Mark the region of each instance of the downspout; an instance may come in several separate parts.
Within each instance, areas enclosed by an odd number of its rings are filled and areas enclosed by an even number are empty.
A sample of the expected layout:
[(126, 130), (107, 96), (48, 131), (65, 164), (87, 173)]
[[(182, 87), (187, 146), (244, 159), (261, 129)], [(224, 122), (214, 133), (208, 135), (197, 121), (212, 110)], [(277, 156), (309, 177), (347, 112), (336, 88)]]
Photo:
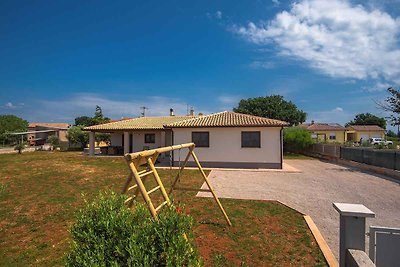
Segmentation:
[(280, 169), (283, 169), (283, 127), (281, 127), (280, 132), (280, 155), (281, 159), (280, 164)]

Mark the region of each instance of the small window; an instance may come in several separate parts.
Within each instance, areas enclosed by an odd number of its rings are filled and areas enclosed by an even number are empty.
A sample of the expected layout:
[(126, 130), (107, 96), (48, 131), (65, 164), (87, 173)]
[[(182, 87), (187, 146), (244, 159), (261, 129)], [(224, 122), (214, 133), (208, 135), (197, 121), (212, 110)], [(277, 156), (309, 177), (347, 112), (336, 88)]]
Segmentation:
[(209, 147), (209, 132), (192, 132), (192, 142), (195, 143), (196, 147)]
[(329, 136), (329, 139), (332, 140), (336, 140), (336, 133), (332, 132), (331, 132)]
[(145, 143), (155, 143), (155, 134), (145, 134)]
[(260, 137), (260, 133), (259, 131), (256, 131), (252, 132), (242, 132), (241, 139), (242, 147), (251, 147), (260, 148), (261, 146)]

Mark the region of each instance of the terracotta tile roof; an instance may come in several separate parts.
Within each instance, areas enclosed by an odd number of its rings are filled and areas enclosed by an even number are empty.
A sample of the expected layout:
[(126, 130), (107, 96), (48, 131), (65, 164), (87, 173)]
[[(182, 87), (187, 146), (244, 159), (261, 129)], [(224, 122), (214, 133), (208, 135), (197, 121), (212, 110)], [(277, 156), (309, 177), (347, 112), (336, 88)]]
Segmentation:
[(283, 126), (288, 126), (289, 124), (283, 121), (260, 117), (244, 114), (226, 111), (203, 116), (201, 116), (168, 124), (164, 126), (171, 128), (181, 128), (214, 127), (233, 127), (237, 126), (244, 127), (252, 127)]
[(188, 119), (193, 118), (193, 116), (156, 116), (152, 117), (148, 116), (149, 117), (140, 117), (131, 119), (121, 120), (114, 122), (112, 122), (83, 128), (86, 130), (136, 130), (157, 129), (164, 129), (164, 125), (167, 124), (176, 122)]
[(384, 129), (377, 125), (350, 125), (352, 126), (348, 126), (348, 130), (360, 131), (385, 131)]
[(31, 128), (37, 127), (37, 126), (41, 127), (45, 127), (60, 128), (68, 128), (70, 125), (66, 123), (30, 123), (28, 127)]
[(310, 131), (345, 131), (346, 129), (346, 128), (336, 123), (313, 123), (311, 124), (301, 124), (300, 127), (305, 128)]

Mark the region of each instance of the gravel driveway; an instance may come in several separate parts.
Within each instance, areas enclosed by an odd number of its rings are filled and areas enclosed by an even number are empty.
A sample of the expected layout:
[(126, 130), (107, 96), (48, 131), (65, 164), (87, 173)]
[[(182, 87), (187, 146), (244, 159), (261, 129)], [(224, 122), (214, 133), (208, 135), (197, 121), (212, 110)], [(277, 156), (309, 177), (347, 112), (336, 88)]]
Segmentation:
[[(392, 227), (400, 227), (400, 184), (389, 178), (374, 174), (360, 171), (356, 169), (316, 160), (285, 160), (285, 163), (299, 170), (301, 172), (265, 172), (246, 170), (230, 171), (224, 170), (213, 170), (210, 174), (210, 180), (220, 198), (228, 198), (268, 200), (278, 200), (312, 217), (334, 254), (338, 259), (339, 229), (339, 216), (332, 206), (332, 202), (361, 203), (376, 213), (376, 218), (367, 220), (367, 225), (374, 225)], [(208, 196), (209, 193), (202, 193), (197, 196)]]

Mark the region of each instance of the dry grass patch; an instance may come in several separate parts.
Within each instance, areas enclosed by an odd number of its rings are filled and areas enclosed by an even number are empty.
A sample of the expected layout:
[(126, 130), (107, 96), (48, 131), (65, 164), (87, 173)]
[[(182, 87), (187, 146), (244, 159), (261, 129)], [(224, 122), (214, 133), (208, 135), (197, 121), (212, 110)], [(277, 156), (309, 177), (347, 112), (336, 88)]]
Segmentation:
[[(23, 266), (28, 265), (55, 266), (64, 265), (64, 255), (68, 251), (70, 239), (68, 229), (74, 220), (74, 214), (83, 204), (82, 193), (89, 201), (101, 190), (111, 189), (119, 193), (128, 173), (128, 169), (123, 158), (91, 158), (85, 157), (76, 152), (34, 152), (32, 153), (0, 155), (0, 252), (0, 266)], [(325, 260), (303, 218), (300, 214), (284, 206), (274, 202), (222, 199), (221, 201), (230, 217), (234, 226), (228, 227), (213, 200), (208, 198), (195, 198), (195, 192), (174, 192), (175, 204), (186, 206), (186, 212), (192, 215), (197, 223), (194, 230), (198, 248), (206, 266), (326, 266)], [(198, 172), (193, 170), (186, 170), (182, 177), (182, 187), (201, 187), (202, 179)], [(158, 170), (168, 188), (176, 171)], [(148, 189), (153, 182), (147, 181)]]

